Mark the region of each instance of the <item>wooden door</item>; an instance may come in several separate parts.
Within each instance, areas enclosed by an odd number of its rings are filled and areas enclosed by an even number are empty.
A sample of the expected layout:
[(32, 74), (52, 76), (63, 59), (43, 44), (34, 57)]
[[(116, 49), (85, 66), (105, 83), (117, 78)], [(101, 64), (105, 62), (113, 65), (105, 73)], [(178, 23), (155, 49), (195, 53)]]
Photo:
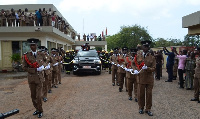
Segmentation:
[(3, 65), (2, 63), (3, 69), (8, 70), (12, 69), (12, 67), (11, 58), (10, 58), (12, 54), (12, 42), (10, 41), (2, 41), (2, 45), (1, 43), (2, 47), (2, 61)]

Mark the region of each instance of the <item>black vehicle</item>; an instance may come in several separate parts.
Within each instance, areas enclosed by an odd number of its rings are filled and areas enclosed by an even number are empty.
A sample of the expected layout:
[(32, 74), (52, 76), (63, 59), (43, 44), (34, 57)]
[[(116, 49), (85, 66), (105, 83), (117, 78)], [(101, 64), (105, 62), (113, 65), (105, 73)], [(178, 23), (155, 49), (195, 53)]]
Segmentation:
[(99, 75), (101, 74), (101, 62), (99, 58), (98, 54), (96, 50), (81, 50), (83, 49), (79, 50), (73, 61), (73, 74), (75, 75), (81, 72), (94, 72)]

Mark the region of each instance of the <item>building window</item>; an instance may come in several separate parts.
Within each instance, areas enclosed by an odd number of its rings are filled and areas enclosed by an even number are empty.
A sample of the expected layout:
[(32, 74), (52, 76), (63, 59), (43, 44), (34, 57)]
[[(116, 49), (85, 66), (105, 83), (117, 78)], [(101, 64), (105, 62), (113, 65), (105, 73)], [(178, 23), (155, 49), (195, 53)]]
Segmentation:
[(19, 41), (12, 41), (12, 53), (15, 54), (16, 54), (16, 53), (21, 55), (21, 42)]

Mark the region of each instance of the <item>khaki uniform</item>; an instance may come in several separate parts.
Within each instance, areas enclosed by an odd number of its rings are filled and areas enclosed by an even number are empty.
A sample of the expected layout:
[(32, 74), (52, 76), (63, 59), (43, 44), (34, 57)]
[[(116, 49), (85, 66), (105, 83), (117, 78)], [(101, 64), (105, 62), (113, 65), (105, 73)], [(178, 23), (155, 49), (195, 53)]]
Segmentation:
[[(57, 65), (55, 66), (53, 66), (52, 75), (52, 86), (58, 85), (58, 78), (59, 66)], [(52, 56), (52, 64), (58, 63), (59, 61), (59, 56), (55, 55), (57, 56)]]
[[(119, 88), (123, 89), (124, 81), (124, 77), (125, 79), (125, 86), (127, 91), (127, 84), (126, 75), (126, 71), (120, 67), (119, 66), (117, 71), (119, 74), (119, 79), (118, 77), (119, 84)], [(118, 54), (117, 61), (120, 66), (123, 65), (124, 68), (125, 66), (125, 55), (124, 57), (122, 53), (121, 55), (119, 55)]]
[(46, 25), (51, 26), (52, 26), (52, 12), (50, 10), (48, 13), (48, 24)]
[(150, 111), (150, 110), (152, 106), (152, 91), (154, 83), (154, 77), (153, 72), (155, 71), (156, 65), (156, 61), (154, 56), (153, 56), (149, 53), (148, 52), (146, 56), (144, 59), (143, 53), (140, 51), (138, 51), (137, 56), (137, 63), (140, 64), (141, 64), (143, 60), (144, 62), (144, 63), (148, 68), (141, 71), (138, 75), (138, 80), (137, 78), (138, 86), (138, 101), (139, 109), (144, 109), (145, 103), (145, 93), (146, 95), (146, 110), (144, 111)]
[(174, 59), (173, 72), (173, 79), (176, 79), (177, 75), (178, 67), (178, 58), (176, 56)]
[[(51, 81), (50, 77), (51, 73), (51, 71), (52, 70), (48, 69), (44, 71), (44, 74), (45, 80), (43, 84), (43, 98), (45, 98), (46, 97), (47, 99), (47, 94), (48, 90), (51, 90), (51, 83), (50, 85)], [(45, 61), (47, 65), (52, 62), (52, 58), (48, 55), (45, 55), (46, 59)]]
[(199, 99), (199, 95), (200, 81), (200, 57), (197, 57), (196, 60), (196, 65), (194, 79), (194, 97), (195, 99)]
[[(137, 75), (132, 75), (131, 73), (127, 71), (126, 73), (127, 83), (128, 93), (129, 97), (132, 97), (133, 86), (134, 84), (134, 98), (137, 99), (138, 99), (137, 96), (137, 86), (138, 88), (137, 81)], [(128, 68), (129, 69), (133, 69), (134, 62), (134, 58), (131, 56), (129, 57), (127, 57), (125, 61), (127, 69)]]
[[(116, 80), (117, 85), (119, 83), (118, 80), (118, 72), (117, 74), (118, 67), (116, 65), (112, 64), (111, 71), (112, 69), (112, 83), (116, 84), (115, 83), (115, 78)], [(110, 61), (111, 62), (115, 62), (113, 63), (117, 64), (117, 54), (115, 54), (111, 56)]]
[(29, 17), (30, 13), (26, 12), (25, 13), (25, 20), (26, 26), (29, 26), (30, 22), (30, 15)]
[(9, 21), (9, 26), (13, 26), (11, 25), (15, 26), (15, 18), (16, 20), (15, 12), (10, 12), (9, 18), (8, 23)]
[(1, 26), (6, 26), (6, 12), (2, 12), (4, 13), (0, 12), (1, 20)]
[(61, 61), (63, 62), (63, 59), (61, 55), (60, 54), (59, 59), (58, 72), (58, 80), (61, 85), (61, 76), (62, 66), (63, 68)]
[(41, 14), (43, 22), (43, 26), (47, 26), (47, 16), (46, 11), (42, 11)]
[(23, 69), (28, 72), (28, 79), (29, 87), (31, 92), (31, 96), (33, 104), (37, 111), (38, 110), (39, 112), (43, 112), (42, 105), (42, 98), (43, 82), (45, 81), (44, 77), (44, 73), (43, 71), (39, 72), (38, 72), (36, 68), (32, 68), (27, 62), (25, 59), (25, 55), (27, 56), (27, 58), (31, 64), (32, 63), (36, 62), (40, 65), (38, 66), (41, 66), (45, 64), (44, 59), (45, 61), (45, 55), (43, 53), (39, 52), (37, 52), (37, 55), (35, 59), (34, 54), (33, 56), (32, 52), (29, 52), (27, 53), (26, 53), (23, 57), (22, 66)]

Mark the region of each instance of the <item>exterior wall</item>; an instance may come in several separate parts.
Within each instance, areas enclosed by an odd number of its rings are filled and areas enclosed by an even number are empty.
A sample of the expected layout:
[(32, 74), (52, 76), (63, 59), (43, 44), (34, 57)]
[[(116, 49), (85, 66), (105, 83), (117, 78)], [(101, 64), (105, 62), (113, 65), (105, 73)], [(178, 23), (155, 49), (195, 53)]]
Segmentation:
[(189, 26), (188, 30), (188, 34), (191, 35), (195, 35), (200, 34), (200, 28), (199, 27), (191, 28)]
[(187, 28), (192, 26), (199, 25), (200, 23), (200, 16), (199, 18), (200, 14), (200, 11), (193, 13), (189, 15), (182, 17), (182, 26), (183, 28)]

